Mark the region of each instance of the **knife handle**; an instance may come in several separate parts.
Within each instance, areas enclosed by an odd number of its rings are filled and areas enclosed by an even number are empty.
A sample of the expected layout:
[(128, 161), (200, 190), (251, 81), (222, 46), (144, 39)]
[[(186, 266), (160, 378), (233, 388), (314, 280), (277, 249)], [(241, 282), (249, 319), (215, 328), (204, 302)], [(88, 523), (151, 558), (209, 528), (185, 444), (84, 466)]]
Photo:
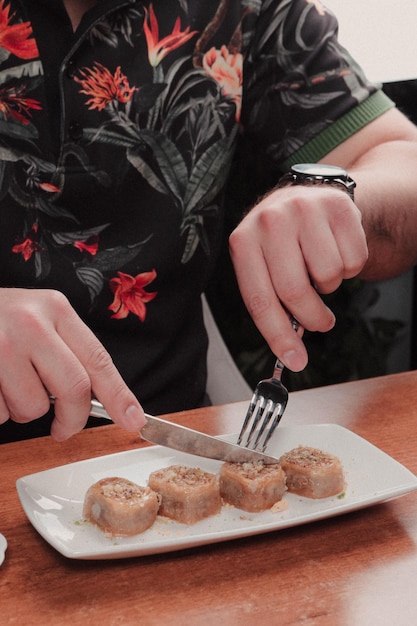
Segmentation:
[[(96, 399), (91, 399), (91, 405), (89, 414), (90, 416), (104, 418), (110, 421), (112, 421), (109, 415), (102, 404)], [(55, 397), (49, 394), (49, 397), (51, 404), (55, 404)]]

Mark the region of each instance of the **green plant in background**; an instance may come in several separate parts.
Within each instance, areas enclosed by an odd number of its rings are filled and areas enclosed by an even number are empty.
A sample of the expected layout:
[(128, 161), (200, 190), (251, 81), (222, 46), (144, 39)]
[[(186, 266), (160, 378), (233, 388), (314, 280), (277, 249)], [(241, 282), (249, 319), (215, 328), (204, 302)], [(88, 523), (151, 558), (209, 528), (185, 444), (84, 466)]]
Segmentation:
[(309, 356), (309, 364), (303, 372), (297, 373), (287, 372), (287, 383), (292, 390), (307, 388), (382, 375), (387, 373), (387, 360), (400, 330), (405, 326), (402, 321), (369, 316), (368, 311), (379, 299), (379, 290), (375, 287), (364, 301), (365, 283), (358, 279), (351, 279), (344, 282), (334, 294), (323, 298), (336, 315), (336, 326), (329, 332), (324, 334), (318, 333), (306, 333), (305, 341)]
[[(366, 283), (358, 279), (345, 280), (335, 293), (322, 297), (336, 315), (336, 326), (327, 333), (304, 333), (304, 341), (309, 354), (309, 365), (301, 372), (297, 374), (284, 369), (283, 381), (291, 391), (377, 376), (387, 373), (387, 361), (391, 349), (404, 325), (401, 321), (369, 316), (368, 310), (379, 300), (378, 288), (365, 289)], [(252, 388), (259, 380), (271, 375), (275, 358), (265, 341), (253, 323), (242, 302), (231, 267), (223, 265), (221, 273), (207, 291), (207, 296), (215, 318), (226, 343), (241, 372)]]

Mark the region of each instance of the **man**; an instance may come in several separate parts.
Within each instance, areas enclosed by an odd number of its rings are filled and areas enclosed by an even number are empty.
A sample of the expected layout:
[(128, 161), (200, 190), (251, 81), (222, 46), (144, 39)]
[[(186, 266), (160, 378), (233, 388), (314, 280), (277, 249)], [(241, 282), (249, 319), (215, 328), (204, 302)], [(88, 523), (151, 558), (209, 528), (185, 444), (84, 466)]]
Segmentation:
[[(335, 320), (317, 294), (333, 292), (343, 279), (360, 274), (367, 278), (383, 278), (400, 273), (415, 262), (417, 132), (375, 85), (370, 84), (337, 40), (337, 23), (318, 0), (220, 0), (208, 3), (204, 0), (142, 2), (137, 0), (0, 0), (0, 106), (1, 122), (0, 255), (1, 278), (0, 303), (0, 434), (18, 429), (17, 437), (43, 433), (52, 418), (35, 421), (49, 409), (49, 393), (56, 397), (51, 434), (61, 441), (85, 426), (93, 393), (120, 426), (134, 431), (144, 423), (143, 409), (156, 414), (204, 404), (206, 339), (199, 300), (216, 262), (222, 223), (222, 198), (239, 131), (250, 143), (269, 180), (263, 199), (247, 214), (230, 238), (231, 253), (243, 299), (270, 348), (292, 370), (302, 370), (308, 359), (300, 336), (294, 333), (287, 317), (292, 313), (306, 329), (326, 332)], [(293, 164), (310, 161), (346, 168), (346, 183), (321, 184), (321, 176), (292, 175), (270, 191)]]

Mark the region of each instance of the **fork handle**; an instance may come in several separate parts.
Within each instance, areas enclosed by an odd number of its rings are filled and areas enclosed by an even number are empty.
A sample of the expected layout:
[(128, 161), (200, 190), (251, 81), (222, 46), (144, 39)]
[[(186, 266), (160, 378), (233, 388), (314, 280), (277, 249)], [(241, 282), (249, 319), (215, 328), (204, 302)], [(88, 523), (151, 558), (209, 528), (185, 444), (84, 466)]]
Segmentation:
[[(273, 377), (274, 379), (281, 380), (281, 378), (282, 372), (285, 366), (279, 358), (277, 358), (275, 364), (274, 368)], [(300, 326), (299, 322), (296, 318), (291, 315), (290, 317), (290, 321), (295, 332), (297, 332)]]
[(297, 332), (300, 326), (300, 324), (298, 320), (294, 317), (291, 314), (290, 319), (290, 321), (295, 332)]
[(277, 358), (274, 367), (272, 378), (280, 381), (281, 379), (282, 373), (285, 366), (279, 358)]

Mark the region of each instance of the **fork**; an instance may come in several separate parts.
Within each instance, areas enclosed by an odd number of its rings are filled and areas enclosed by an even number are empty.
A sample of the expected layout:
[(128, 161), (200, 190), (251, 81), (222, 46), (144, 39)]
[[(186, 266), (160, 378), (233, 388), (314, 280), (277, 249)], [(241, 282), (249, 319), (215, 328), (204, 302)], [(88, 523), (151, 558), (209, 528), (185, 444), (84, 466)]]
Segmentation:
[[(282, 417), (288, 402), (288, 391), (281, 381), (282, 372), (284, 368), (284, 364), (277, 358), (275, 364), (273, 374), (271, 378), (259, 381), (256, 387), (248, 408), (238, 439), (237, 444), (258, 451), (264, 452), (271, 437), (278, 425)], [(290, 320), (294, 330), (297, 331), (299, 327), (299, 322), (292, 316)]]

